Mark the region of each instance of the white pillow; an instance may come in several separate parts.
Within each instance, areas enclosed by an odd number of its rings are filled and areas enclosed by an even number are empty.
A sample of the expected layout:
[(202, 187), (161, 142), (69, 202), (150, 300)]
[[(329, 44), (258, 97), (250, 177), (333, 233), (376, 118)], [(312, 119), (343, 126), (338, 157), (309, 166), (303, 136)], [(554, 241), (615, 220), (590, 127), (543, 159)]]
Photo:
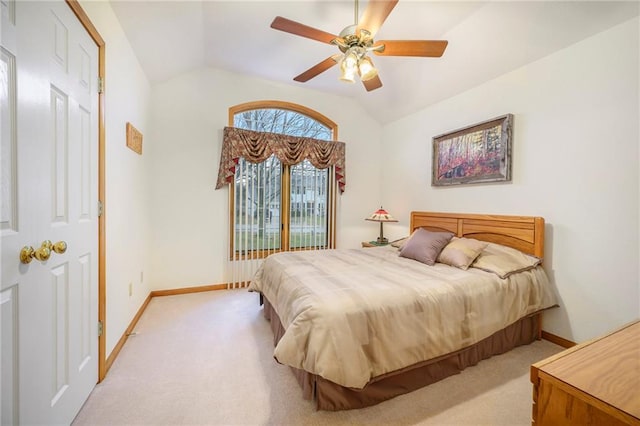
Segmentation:
[(515, 249), (495, 243), (488, 243), (487, 247), (482, 251), (476, 260), (472, 263), (471, 267), (494, 273), (503, 279), (512, 274), (532, 269), (541, 264), (543, 259), (528, 255)]

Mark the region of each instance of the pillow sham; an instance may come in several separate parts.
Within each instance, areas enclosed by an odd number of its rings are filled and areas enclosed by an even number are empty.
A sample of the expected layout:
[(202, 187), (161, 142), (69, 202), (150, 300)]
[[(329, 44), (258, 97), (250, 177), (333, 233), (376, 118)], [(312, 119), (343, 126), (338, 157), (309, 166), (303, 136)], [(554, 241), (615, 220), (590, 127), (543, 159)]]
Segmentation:
[(454, 238), (444, 247), (437, 259), (438, 262), (466, 270), (471, 264), (480, 254), (487, 245), (488, 243), (473, 239), (452, 237)]
[(400, 249), (403, 247), (406, 242), (410, 237), (404, 237), (399, 239), (398, 239), (391, 242), (390, 245), (393, 247)]
[(450, 241), (454, 234), (450, 232), (433, 232), (422, 228), (418, 228), (413, 232), (400, 251), (400, 256), (406, 258), (413, 259), (431, 266), (435, 264), (436, 259), (446, 244)]
[(513, 274), (524, 271), (529, 270), (534, 268), (542, 263), (542, 259), (526, 254), (515, 249), (494, 243), (488, 243), (487, 247), (483, 250), (477, 258), (471, 265), (471, 267), (493, 273), (504, 279)]

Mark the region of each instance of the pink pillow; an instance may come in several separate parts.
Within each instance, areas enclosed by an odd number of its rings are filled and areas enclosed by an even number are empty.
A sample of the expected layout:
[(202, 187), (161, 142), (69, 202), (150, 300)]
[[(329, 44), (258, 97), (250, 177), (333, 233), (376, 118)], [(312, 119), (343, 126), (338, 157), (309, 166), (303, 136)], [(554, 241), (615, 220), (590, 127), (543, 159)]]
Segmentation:
[(434, 265), (439, 254), (452, 238), (454, 234), (450, 232), (434, 232), (421, 228), (417, 228), (403, 246), (399, 255), (402, 257), (413, 259), (428, 265)]

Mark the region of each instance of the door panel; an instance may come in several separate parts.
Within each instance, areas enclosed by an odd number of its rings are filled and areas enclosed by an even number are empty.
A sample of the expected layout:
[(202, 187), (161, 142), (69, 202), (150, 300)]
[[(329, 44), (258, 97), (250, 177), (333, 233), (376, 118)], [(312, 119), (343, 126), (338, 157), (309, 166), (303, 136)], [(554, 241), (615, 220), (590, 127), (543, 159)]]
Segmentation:
[(54, 143), (52, 148), (53, 158), (52, 180), (53, 184), (52, 191), (52, 199), (53, 203), (51, 215), (53, 223), (58, 223), (63, 224), (67, 222), (68, 202), (67, 194), (68, 180), (67, 174), (68, 170), (67, 163), (67, 157), (68, 131), (67, 127), (68, 119), (67, 115), (68, 107), (68, 96), (58, 89), (52, 86), (51, 89), (51, 135), (49, 139)]
[(2, 395), (2, 405), (0, 409), (0, 424), (5, 425), (18, 424), (18, 352), (18, 320), (17, 283), (12, 286), (8, 287), (0, 292), (0, 335), (2, 339), (0, 350), (0, 370), (2, 374), (0, 386), (0, 395)]
[(15, 57), (7, 50), (0, 48), (0, 112), (1, 116), (0, 137), (1, 148), (0, 155), (0, 171), (2, 175), (0, 193), (0, 231), (4, 233), (8, 231), (17, 231), (17, 190), (16, 159), (17, 145), (15, 116), (16, 100)]
[[(17, 104), (15, 47), (15, 3), (4, 0), (0, 2), (1, 12), (0, 39), (3, 43), (0, 47), (0, 223), (1, 252), (2, 257), (0, 289), (0, 424), (5, 425), (19, 424), (19, 392), (18, 355), (19, 337), (18, 323), (19, 303), (18, 296), (21, 279), (19, 272), (19, 264), (16, 260), (22, 237), (19, 226), (19, 211), (18, 194), (19, 180), (17, 166), (17, 145), (16, 116)], [(10, 261), (5, 261), (9, 253), (14, 258)]]

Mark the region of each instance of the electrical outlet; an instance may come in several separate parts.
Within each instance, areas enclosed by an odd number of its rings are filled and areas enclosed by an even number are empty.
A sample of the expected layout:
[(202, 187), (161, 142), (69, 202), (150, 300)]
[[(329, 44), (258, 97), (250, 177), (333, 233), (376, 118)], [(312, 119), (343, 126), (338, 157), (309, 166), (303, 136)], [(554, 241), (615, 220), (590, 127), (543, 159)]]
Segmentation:
[(143, 271), (141, 271), (140, 274), (140, 283), (144, 282), (143, 281)]
[(129, 284), (129, 296), (132, 296), (133, 292), (133, 284), (131, 281)]

